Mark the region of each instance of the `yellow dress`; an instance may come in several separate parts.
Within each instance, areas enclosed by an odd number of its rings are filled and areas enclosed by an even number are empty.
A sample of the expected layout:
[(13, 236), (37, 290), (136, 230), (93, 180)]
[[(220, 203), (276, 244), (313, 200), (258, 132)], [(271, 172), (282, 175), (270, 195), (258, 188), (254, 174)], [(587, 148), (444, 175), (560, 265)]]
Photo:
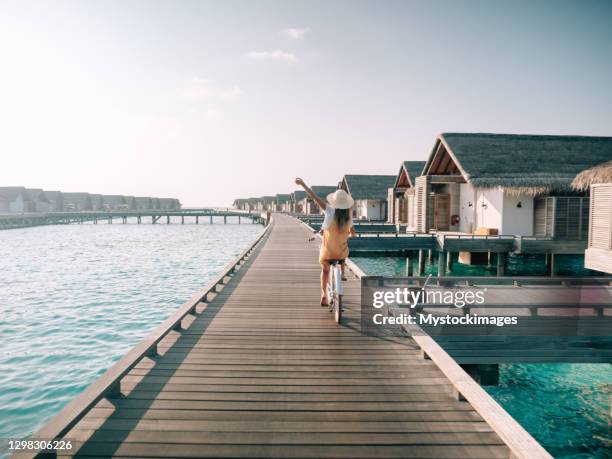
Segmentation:
[(339, 228), (337, 223), (334, 219), (328, 229), (323, 230), (323, 241), (320, 249), (319, 260), (319, 264), (325, 264), (327, 260), (333, 259), (340, 260), (347, 258), (349, 254), (348, 242), (351, 224), (349, 223), (345, 224), (343, 228)]

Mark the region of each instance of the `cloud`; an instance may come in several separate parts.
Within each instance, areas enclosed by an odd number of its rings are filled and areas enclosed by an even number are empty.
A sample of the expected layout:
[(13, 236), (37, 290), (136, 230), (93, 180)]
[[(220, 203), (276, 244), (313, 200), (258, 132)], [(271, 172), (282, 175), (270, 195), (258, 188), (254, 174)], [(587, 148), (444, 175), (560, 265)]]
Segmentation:
[(295, 40), (298, 40), (302, 38), (311, 31), (309, 28), (287, 28), (282, 30), (282, 33)]
[(201, 78), (194, 78), (183, 86), (178, 88), (178, 92), (181, 97), (188, 100), (215, 99), (233, 100), (242, 96), (243, 92), (241, 88), (237, 86), (229, 87), (220, 87), (214, 84), (213, 80)]
[(254, 51), (247, 53), (247, 57), (251, 59), (258, 60), (267, 60), (278, 61), (290, 64), (294, 64), (300, 61), (294, 54), (285, 51), (279, 50), (274, 50), (272, 51)]

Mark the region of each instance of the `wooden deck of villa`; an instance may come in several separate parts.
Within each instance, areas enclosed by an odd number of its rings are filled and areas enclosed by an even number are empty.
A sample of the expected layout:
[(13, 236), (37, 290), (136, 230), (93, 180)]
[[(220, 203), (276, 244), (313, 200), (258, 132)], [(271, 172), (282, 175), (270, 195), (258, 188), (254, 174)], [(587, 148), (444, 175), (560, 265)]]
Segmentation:
[(360, 332), (360, 283), (352, 275), (345, 289), (345, 324), (337, 327), (327, 309), (318, 306), (319, 284), (318, 245), (307, 240), (312, 235), (303, 224), (286, 215), (276, 215), (262, 238), (219, 276), (84, 392), (36, 434), (37, 438), (68, 438), (78, 441), (78, 449), (68, 455), (135, 457), (295, 457), (507, 458), (511, 457), (546, 458), (551, 457), (429, 337), (369, 337)]

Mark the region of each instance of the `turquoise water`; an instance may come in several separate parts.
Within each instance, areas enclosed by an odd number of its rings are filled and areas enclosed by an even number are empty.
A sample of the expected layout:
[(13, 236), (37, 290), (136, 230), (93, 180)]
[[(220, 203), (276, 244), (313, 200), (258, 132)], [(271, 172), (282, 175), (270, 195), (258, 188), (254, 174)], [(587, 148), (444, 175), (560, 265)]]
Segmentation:
[[(500, 366), (500, 386), (485, 386), (486, 390), (531, 434), (557, 459), (612, 458), (612, 430), (610, 426), (610, 400), (612, 396), (612, 364), (505, 364)], [(366, 273), (376, 275), (405, 275), (406, 259), (396, 257), (351, 257)], [(545, 262), (537, 257), (528, 257), (522, 261), (527, 262), (518, 270), (520, 259), (516, 256), (513, 261), (508, 260), (508, 267), (515, 265), (514, 272), (520, 271), (522, 275), (540, 275), (538, 264)], [(470, 267), (456, 264), (454, 275), (487, 275), (486, 267)], [(571, 273), (574, 266), (582, 264), (582, 257), (561, 257), (560, 264), (563, 268), (560, 273)], [(437, 274), (433, 266), (427, 273)]]
[(112, 224), (56, 226), (0, 231), (0, 438), (25, 436), (36, 430), (123, 355), (127, 351), (247, 247), (262, 229), (261, 225), (239, 224), (228, 218), (228, 224), (170, 224)]
[(486, 390), (529, 432), (556, 458), (571, 459), (597, 458), (602, 459), (612, 457), (612, 431), (610, 425), (610, 398), (612, 394), (612, 364), (505, 364), (500, 366), (500, 386), (485, 386)]
[[(537, 276), (545, 276), (549, 274), (546, 267), (545, 255), (518, 255), (510, 254), (507, 259), (506, 270), (506, 276), (522, 276), (526, 275)], [(381, 257), (351, 256), (352, 260), (359, 264), (366, 272), (370, 270), (378, 275), (394, 276), (398, 275), (402, 276), (406, 274), (406, 257)], [(584, 255), (556, 255), (556, 260), (559, 276), (587, 276), (599, 274), (584, 267)], [(457, 261), (457, 254), (454, 254), (450, 271), (446, 275), (453, 276), (483, 276), (496, 275), (496, 261), (495, 254), (492, 255), (490, 266), (482, 265), (465, 265)], [(425, 262), (425, 275), (437, 275), (437, 252), (432, 255), (432, 263)], [(418, 261), (415, 256), (411, 259), (413, 270), (416, 274)]]

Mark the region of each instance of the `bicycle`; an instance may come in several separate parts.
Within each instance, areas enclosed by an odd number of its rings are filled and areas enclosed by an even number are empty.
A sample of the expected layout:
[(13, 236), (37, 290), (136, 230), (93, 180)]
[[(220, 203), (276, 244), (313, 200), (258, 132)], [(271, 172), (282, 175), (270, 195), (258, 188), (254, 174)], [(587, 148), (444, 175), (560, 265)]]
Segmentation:
[(330, 305), (330, 312), (334, 312), (334, 320), (339, 325), (341, 324), (342, 316), (342, 303), (343, 291), (341, 265), (343, 260), (327, 260), (330, 266), (330, 270), (327, 289), (329, 305)]

